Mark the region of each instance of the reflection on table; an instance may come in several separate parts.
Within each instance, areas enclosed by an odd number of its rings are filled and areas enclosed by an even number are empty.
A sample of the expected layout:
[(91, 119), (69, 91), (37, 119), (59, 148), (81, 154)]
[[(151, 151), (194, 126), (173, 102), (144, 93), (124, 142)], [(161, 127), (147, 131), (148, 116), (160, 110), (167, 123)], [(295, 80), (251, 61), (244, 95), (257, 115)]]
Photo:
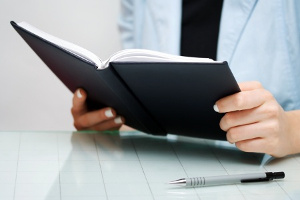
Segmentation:
[[(153, 136), (134, 131), (129, 132), (29, 132), (0, 132), (0, 141), (0, 199), (50, 199), (135, 199), (255, 199), (300, 199), (300, 155), (279, 159), (274, 159), (268, 155), (242, 152), (227, 142), (199, 139), (169, 135), (165, 137), (161, 136)], [(187, 177), (221, 175), (261, 172), (262, 171), (285, 171), (286, 179), (267, 182), (216, 186), (193, 188), (180, 187), (167, 184), (168, 181)]]

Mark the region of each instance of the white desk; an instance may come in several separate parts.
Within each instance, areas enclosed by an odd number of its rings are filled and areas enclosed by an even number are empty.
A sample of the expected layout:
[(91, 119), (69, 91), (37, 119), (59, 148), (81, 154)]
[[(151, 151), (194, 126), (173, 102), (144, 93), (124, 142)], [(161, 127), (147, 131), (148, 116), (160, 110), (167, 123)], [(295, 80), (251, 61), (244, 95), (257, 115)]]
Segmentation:
[[(254, 154), (244, 153), (225, 142), (216, 142), (207, 140), (170, 137), (154, 137), (135, 132), (123, 132), (119, 134), (107, 134), (60, 132), (0, 132), (0, 200), (34, 200), (38, 199), (57, 200), (77, 200), (81, 199), (88, 200), (102, 199), (115, 200), (132, 199), (136, 200), (171, 199), (239, 199), (300, 199), (300, 156), (293, 156), (282, 159), (269, 160), (261, 154)], [(254, 172), (260, 171), (285, 171), (286, 179), (267, 182), (192, 188), (179, 187), (166, 184), (170, 180), (187, 177), (200, 176), (221, 175)]]

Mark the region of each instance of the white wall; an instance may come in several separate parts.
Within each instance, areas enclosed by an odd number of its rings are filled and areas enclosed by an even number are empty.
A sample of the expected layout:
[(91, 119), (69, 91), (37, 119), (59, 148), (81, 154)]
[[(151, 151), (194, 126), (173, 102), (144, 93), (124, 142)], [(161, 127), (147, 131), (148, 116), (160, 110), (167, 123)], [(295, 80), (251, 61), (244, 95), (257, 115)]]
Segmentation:
[(34, 0), (1, 0), (0, 5), (0, 82), (1, 89), (0, 96), (0, 131), (33, 130), (74, 130), (72, 117), (70, 111), (72, 99), (72, 94), (35, 54), (9, 24), (11, 20), (18, 22), (25, 21), (51, 34), (79, 45), (93, 52), (101, 58), (105, 59), (114, 52), (120, 49), (120, 44), (117, 26), (117, 20), (119, 9), (119, 0), (53, 0), (49, 1), (43, 0), (38, 1)]

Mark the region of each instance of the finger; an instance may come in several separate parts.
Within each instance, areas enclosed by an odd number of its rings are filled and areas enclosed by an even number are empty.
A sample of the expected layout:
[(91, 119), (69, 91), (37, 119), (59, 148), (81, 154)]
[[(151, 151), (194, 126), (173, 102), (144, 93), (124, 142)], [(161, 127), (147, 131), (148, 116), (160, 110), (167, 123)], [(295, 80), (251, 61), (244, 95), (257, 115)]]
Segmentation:
[(105, 121), (111, 119), (115, 118), (116, 114), (116, 112), (111, 108), (105, 108), (103, 109), (97, 110), (85, 113), (83, 115), (79, 116), (75, 119), (74, 124), (75, 128), (80, 130), (83, 129), (92, 127)]
[(220, 122), (219, 124), (221, 129), (226, 132), (230, 129), (231, 129), (238, 126), (256, 123), (262, 119), (262, 116), (255, 114), (258, 112), (254, 110), (256, 109), (249, 109), (251, 110), (236, 111), (227, 113), (222, 117)]
[(265, 153), (267, 153), (267, 148), (266, 150), (267, 143), (266, 145), (266, 140), (262, 138), (256, 138), (254, 139), (245, 140), (235, 143), (236, 147), (241, 150), (247, 152)]
[(250, 124), (236, 127), (230, 128), (227, 132), (226, 137), (228, 142), (233, 143), (234, 143), (246, 140), (257, 138), (265, 137), (265, 135), (261, 129), (263, 127), (258, 123), (253, 123), (255, 124)]
[[(263, 88), (260, 82), (256, 81), (249, 81), (247, 82), (243, 82), (239, 83), (239, 86), (242, 92), (254, 90), (259, 89), (263, 89)], [(224, 100), (222, 99), (226, 99), (225, 102), (226, 103), (230, 102), (230, 99), (227, 98), (231, 97), (233, 98), (233, 97), (237, 98), (240, 97), (236, 95), (232, 95), (221, 99), (215, 103), (214, 107), (213, 107), (216, 112), (226, 112), (223, 108), (219, 108), (223, 106), (221, 105)], [(239, 94), (238, 92), (237, 94)]]
[(279, 116), (280, 108), (281, 107), (279, 107), (267, 102), (263, 105), (252, 109), (237, 111), (229, 112), (224, 115), (221, 120), (219, 125), (222, 130), (227, 131), (231, 128), (238, 126), (256, 123), (259, 122), (269, 119), (273, 119), (278, 117), (276, 116)]
[(120, 128), (124, 122), (125, 121), (123, 117), (117, 116), (119, 117), (117, 117), (113, 119), (107, 120), (90, 128), (92, 130), (102, 131), (111, 130), (116, 130)]
[(258, 138), (265, 138), (266, 140), (270, 140), (270, 139), (275, 142), (278, 137), (276, 136), (280, 129), (280, 127), (278, 123), (277, 123), (272, 120), (268, 120), (266, 121), (261, 122), (240, 126), (234, 127), (229, 129), (226, 134), (227, 140), (231, 143), (235, 143), (240, 141)]
[(272, 98), (272, 95), (267, 90), (261, 89), (254, 89), (256, 90), (244, 91), (240, 92), (223, 98), (217, 101), (214, 107), (214, 109), (218, 112), (223, 113), (242, 110), (251, 109), (257, 107), (261, 105), (271, 98)]
[(73, 105), (71, 111), (74, 118), (76, 118), (81, 115), (87, 112), (87, 108), (85, 103), (86, 99), (87, 96), (85, 91), (82, 89), (77, 89), (74, 94), (73, 97)]
[(236, 147), (243, 151), (248, 152), (265, 153), (270, 155), (274, 157), (282, 157), (288, 154), (285, 154), (287, 153), (281, 150), (283, 149), (278, 148), (278, 143), (274, 142), (272, 139), (260, 138), (254, 138), (256, 139), (251, 139), (242, 141), (235, 143)]
[(249, 81), (247, 82), (242, 82), (238, 84), (242, 92), (243, 91), (247, 91), (257, 89), (262, 89), (263, 87), (261, 83), (257, 81)]

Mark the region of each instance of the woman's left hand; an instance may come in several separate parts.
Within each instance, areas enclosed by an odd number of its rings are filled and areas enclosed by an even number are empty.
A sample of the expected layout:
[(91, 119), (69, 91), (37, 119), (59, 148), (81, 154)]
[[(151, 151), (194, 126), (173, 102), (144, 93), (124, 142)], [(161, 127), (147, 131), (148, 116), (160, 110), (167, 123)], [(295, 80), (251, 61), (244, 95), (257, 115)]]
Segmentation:
[(234, 143), (241, 151), (252, 152), (266, 153), (276, 157), (282, 157), (286, 155), (300, 152), (299, 146), (300, 140), (300, 131), (295, 131), (299, 126), (299, 111), (295, 112), (285, 112), (275, 99), (270, 92), (263, 88), (259, 82), (245, 82), (239, 84), (241, 92), (225, 97), (217, 101), (214, 108), (217, 112), (226, 113), (220, 121), (220, 125), (221, 129), (227, 132), (227, 139), (230, 143)]

